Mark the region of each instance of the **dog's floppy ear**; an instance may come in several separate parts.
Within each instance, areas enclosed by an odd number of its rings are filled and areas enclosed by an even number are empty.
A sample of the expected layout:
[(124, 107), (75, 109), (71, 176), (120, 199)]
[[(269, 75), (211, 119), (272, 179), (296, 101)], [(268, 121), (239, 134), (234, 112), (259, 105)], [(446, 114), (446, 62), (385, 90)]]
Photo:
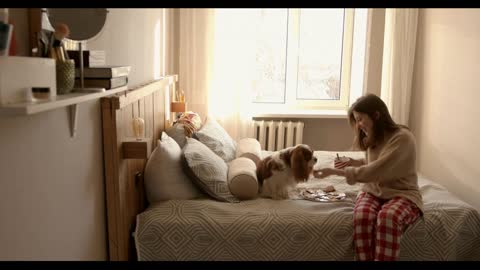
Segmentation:
[(258, 180), (260, 185), (264, 184), (263, 183), (263, 180), (268, 178), (272, 176), (272, 169), (277, 168), (276, 164), (271, 156), (269, 156), (263, 159), (258, 162), (257, 163), (257, 170), (256, 168), (257, 180)]
[(308, 179), (308, 162), (305, 158), (305, 156), (301, 147), (297, 147), (291, 151), (291, 165), (293, 173), (294, 176), (297, 181), (303, 181), (307, 179)]

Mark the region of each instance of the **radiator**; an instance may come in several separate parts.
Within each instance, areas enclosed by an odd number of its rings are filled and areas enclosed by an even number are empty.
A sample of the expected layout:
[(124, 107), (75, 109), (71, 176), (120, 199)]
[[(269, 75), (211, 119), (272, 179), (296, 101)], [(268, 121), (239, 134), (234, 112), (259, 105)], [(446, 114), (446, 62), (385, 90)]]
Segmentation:
[(303, 139), (303, 133), (304, 123), (299, 121), (295, 122), (290, 121), (286, 122), (282, 121), (272, 121), (258, 120), (253, 122), (254, 133), (254, 137), (261, 143), (262, 150), (275, 151), (279, 150), (302, 143)]

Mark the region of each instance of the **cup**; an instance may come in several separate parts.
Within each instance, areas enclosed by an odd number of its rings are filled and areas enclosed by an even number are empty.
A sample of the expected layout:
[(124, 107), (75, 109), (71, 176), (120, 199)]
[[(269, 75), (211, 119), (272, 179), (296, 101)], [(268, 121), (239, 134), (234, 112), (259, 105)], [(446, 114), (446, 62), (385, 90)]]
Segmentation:
[(73, 89), (75, 80), (75, 64), (73, 59), (69, 59), (67, 60), (56, 60), (56, 76), (57, 90), (57, 94), (61, 95), (62, 94), (66, 94), (70, 93)]

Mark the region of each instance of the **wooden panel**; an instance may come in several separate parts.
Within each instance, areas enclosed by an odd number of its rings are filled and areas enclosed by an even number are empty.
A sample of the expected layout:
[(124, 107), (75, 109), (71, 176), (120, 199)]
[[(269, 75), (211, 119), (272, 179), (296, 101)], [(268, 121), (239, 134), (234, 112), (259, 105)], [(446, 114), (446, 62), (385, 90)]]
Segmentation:
[(121, 218), (116, 215), (119, 213), (118, 208), (118, 196), (119, 196), (117, 183), (118, 175), (118, 168), (115, 145), (113, 142), (117, 141), (116, 134), (117, 134), (115, 113), (112, 113), (111, 100), (107, 98), (102, 98), (101, 100), (103, 139), (103, 146), (105, 177), (105, 191), (106, 195), (107, 217), (108, 242), (107, 244), (109, 252), (109, 260), (118, 260), (119, 256), (118, 251), (119, 247), (118, 242), (118, 238), (117, 221)]
[[(146, 154), (148, 156), (156, 145), (156, 141), (164, 129), (165, 122), (164, 118), (165, 88), (169, 82), (176, 83), (170, 79), (165, 79), (163, 83), (156, 82), (116, 96), (101, 99), (102, 109), (104, 156), (108, 228), (108, 239), (109, 259), (115, 261), (136, 260), (136, 252), (132, 235), (136, 222), (136, 216), (146, 208), (147, 204), (143, 181), (143, 173), (147, 159), (124, 159), (130, 155), (122, 151), (124, 143), (132, 140), (133, 136), (132, 120), (136, 115), (145, 119), (146, 137), (143, 141), (150, 144)], [(176, 79), (176, 75), (167, 77)]]
[(40, 8), (29, 8), (28, 11), (29, 34), (29, 55), (32, 56), (32, 49), (37, 47), (38, 46), (37, 41), (37, 35), (41, 30), (41, 17), (42, 13)]
[(143, 86), (140, 86), (141, 91), (134, 91), (137, 89), (134, 89), (125, 96), (120, 96), (117, 103), (115, 103), (118, 109), (122, 108), (134, 102), (138, 101), (138, 100), (170, 85), (174, 85), (178, 79), (178, 75), (171, 75), (159, 80), (157, 80)]
[(144, 112), (143, 116), (145, 121), (145, 136), (146, 138), (150, 138), (151, 142), (153, 142), (153, 136), (154, 138), (153, 130), (153, 126), (154, 124), (153, 119), (154, 115), (153, 106), (152, 101), (153, 103), (153, 94), (150, 95), (144, 98)]

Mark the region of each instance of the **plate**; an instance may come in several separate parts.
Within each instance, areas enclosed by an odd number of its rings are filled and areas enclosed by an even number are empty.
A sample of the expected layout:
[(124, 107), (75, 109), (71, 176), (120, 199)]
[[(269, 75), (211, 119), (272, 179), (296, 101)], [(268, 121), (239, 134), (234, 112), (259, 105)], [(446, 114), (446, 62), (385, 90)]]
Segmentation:
[(342, 201), (346, 199), (346, 194), (342, 192), (325, 192), (322, 190), (317, 190), (307, 189), (301, 192), (301, 197), (306, 200), (314, 201), (319, 202), (335, 202)]

